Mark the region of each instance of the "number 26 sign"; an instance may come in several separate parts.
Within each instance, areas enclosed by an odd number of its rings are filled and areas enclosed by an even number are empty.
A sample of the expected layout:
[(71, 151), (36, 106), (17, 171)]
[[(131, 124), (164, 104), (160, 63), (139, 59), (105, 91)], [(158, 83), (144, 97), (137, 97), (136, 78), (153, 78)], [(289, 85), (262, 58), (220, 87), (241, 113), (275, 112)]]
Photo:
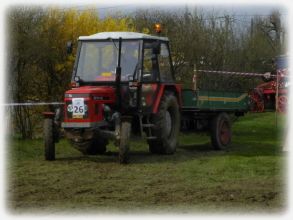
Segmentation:
[(77, 116), (78, 115), (84, 115), (85, 113), (85, 111), (84, 98), (73, 98), (72, 101), (72, 114)]

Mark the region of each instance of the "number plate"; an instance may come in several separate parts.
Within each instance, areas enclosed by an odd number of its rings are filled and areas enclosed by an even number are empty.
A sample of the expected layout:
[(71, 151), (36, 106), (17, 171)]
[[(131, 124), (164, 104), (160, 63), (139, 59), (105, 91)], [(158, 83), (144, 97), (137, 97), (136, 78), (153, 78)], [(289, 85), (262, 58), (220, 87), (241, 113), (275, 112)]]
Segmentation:
[(73, 118), (82, 118), (85, 113), (85, 109), (84, 98), (73, 98), (72, 101), (72, 111), (73, 109), (72, 114)]

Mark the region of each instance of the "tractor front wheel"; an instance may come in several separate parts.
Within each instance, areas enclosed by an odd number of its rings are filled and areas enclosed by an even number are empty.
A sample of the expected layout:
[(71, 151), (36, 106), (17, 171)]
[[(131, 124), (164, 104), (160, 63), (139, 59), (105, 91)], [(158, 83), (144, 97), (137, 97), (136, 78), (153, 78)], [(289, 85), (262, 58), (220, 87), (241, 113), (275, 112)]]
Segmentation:
[(211, 140), (213, 147), (217, 150), (224, 150), (230, 144), (232, 135), (231, 126), (231, 122), (228, 114), (224, 113), (220, 113), (213, 118), (211, 122)]
[(118, 144), (119, 150), (119, 161), (121, 164), (125, 164), (129, 162), (129, 140), (131, 132), (131, 123), (128, 121), (122, 121), (120, 127), (120, 133), (119, 146)]
[(55, 160), (55, 149), (54, 132), (54, 123), (52, 118), (45, 118), (44, 121), (44, 136), (45, 154), (45, 159), (49, 161)]

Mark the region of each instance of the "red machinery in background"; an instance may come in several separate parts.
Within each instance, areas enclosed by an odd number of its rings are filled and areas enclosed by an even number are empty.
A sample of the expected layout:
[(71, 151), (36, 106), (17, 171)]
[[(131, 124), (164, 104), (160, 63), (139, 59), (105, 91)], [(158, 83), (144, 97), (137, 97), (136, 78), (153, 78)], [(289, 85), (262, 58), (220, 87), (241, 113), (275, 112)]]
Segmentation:
[(253, 89), (250, 93), (250, 104), (252, 112), (263, 112), (266, 110), (275, 110), (282, 113), (286, 112), (287, 107), (288, 95), (288, 56), (277, 56), (273, 62), (273, 71), (271, 72), (265, 73), (263, 79), (265, 82), (260, 84)]

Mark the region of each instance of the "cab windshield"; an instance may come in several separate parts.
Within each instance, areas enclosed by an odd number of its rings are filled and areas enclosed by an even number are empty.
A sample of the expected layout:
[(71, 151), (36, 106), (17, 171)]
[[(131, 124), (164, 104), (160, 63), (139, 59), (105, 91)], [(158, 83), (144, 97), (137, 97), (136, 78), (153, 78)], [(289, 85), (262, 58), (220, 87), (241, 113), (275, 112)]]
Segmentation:
[[(79, 58), (77, 68), (76, 76), (79, 76), (81, 80), (85, 82), (106, 81), (115, 81), (115, 72), (117, 64), (118, 56), (118, 41), (100, 41), (98, 42), (82, 42), (80, 50)], [(121, 81), (128, 81), (129, 76), (133, 76), (136, 70), (138, 65), (139, 47), (139, 41), (123, 41), (121, 51)]]

